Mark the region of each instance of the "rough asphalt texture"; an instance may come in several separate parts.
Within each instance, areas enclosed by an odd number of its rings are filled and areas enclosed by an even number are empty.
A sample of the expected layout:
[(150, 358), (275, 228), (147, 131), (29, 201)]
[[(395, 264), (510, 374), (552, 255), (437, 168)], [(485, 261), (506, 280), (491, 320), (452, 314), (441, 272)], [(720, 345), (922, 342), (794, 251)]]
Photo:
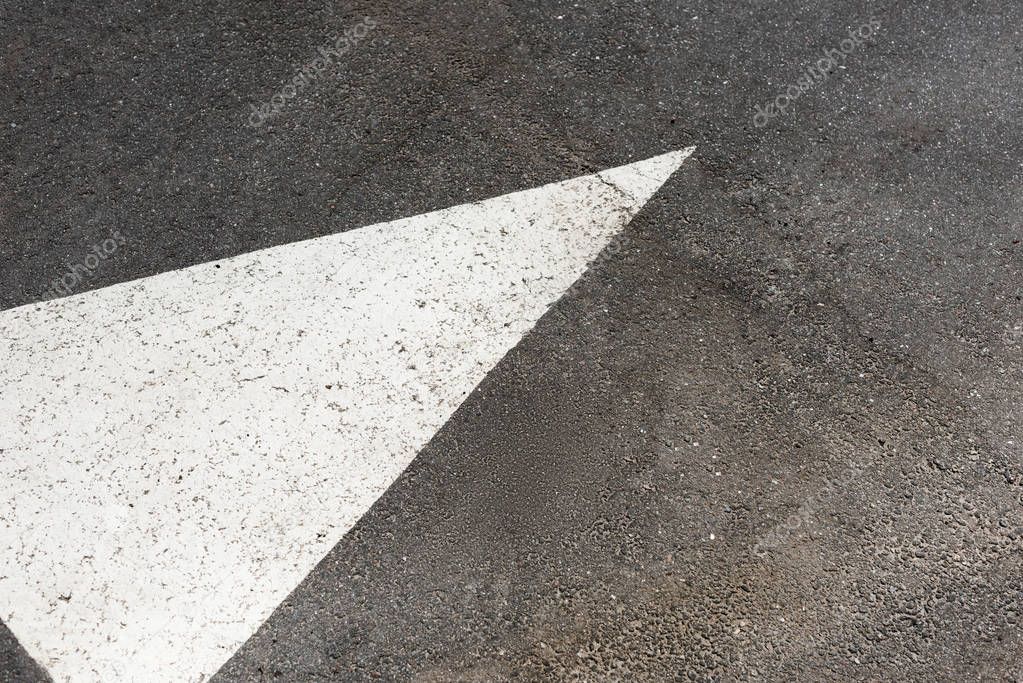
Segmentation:
[(46, 673), (25, 653), (7, 627), (0, 621), (0, 680), (4, 683), (38, 683), (50, 680)]
[[(0, 3), (0, 308), (29, 303), (115, 229), (127, 242), (75, 291), (524, 188), (696, 144), (697, 154), (628, 228), (625, 248), (602, 260), (479, 387), (403, 476), (218, 675), (217, 680), (613, 681), (710, 680), (1023, 680), (1023, 464), (1018, 433), (1023, 349), (1023, 115), (1023, 6), (1012, 2), (607, 2), (297, 3), (279, 6), (232, 2), (185, 5), (38, 3)], [(247, 127), (249, 104), (265, 101), (335, 33), (363, 16), (379, 23), (337, 72), (300, 93), (271, 125)], [(882, 23), (874, 39), (762, 129), (752, 115), (873, 15)], [(0, 637), (1, 680), (31, 680), (31, 668), (4, 632)]]

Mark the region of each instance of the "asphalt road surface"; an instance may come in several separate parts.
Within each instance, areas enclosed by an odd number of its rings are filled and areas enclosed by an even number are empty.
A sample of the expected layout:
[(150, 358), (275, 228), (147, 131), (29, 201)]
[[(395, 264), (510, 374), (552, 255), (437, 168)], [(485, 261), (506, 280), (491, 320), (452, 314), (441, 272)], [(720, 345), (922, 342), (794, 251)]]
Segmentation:
[[(133, 281), (160, 282), (188, 268), (505, 195), (695, 147), (575, 283), (496, 361), (401, 474), (257, 628), (197, 679), (310, 681), (1023, 680), (1023, 459), (1020, 434), (1023, 344), (1023, 5), (1010, 2), (558, 2), (104, 4), (7, 0), (0, 7), (0, 326), (36, 306), (59, 308)], [(25, 558), (25, 535), (45, 544), (47, 533), (11, 521), (56, 514), (75, 483), (38, 498), (22, 422), (0, 423), (0, 456), (19, 507), (0, 518), (1, 581)], [(60, 657), (18, 632), (25, 595), (0, 592), (0, 681), (35, 681), (64, 670)], [(33, 349), (38, 367), (0, 356), (0, 378), (47, 372), (48, 359), (83, 353), (101, 330), (64, 327)], [(25, 401), (10, 380), (0, 388), (0, 415)], [(202, 652), (205, 620), (181, 626)], [(254, 556), (288, 558), (293, 549), (266, 544)], [(53, 594), (53, 610), (72, 609), (80, 595)], [(56, 679), (103, 680), (88, 666)], [(120, 501), (142, 501), (142, 487), (117, 491)], [(309, 529), (342, 524), (339, 518), (306, 519)], [(44, 374), (64, 394), (75, 385)]]

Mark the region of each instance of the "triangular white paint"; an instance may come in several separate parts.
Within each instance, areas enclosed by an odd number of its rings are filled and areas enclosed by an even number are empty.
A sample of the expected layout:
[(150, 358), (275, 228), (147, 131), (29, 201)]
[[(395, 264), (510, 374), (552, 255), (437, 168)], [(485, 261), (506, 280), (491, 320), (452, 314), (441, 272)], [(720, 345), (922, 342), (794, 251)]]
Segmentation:
[(573, 282), (691, 152), (684, 150), (593, 175), (401, 220), (233, 257), (73, 296), (0, 312), (0, 563), (0, 615), (31, 655), (59, 681), (193, 681), (212, 675), (387, 488), (484, 376)]

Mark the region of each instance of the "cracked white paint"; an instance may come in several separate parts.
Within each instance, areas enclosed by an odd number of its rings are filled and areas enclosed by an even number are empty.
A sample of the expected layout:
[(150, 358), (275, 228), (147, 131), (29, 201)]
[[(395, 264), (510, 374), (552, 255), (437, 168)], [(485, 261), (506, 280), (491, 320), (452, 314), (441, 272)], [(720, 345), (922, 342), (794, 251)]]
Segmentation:
[(26, 648), (59, 681), (197, 681), (215, 672), (396, 478), (475, 386), (566, 289), (690, 153), (688, 149), (589, 176), (397, 221), (247, 254), (0, 313), (0, 615)]

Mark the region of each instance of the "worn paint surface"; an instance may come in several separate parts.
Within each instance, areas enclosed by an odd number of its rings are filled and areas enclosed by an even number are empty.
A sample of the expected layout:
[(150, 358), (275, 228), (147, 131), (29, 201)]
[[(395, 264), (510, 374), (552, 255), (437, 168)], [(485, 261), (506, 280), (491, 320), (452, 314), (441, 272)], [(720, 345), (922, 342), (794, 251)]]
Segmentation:
[(686, 149), (601, 173), (458, 207), (209, 263), (0, 313), (0, 423), (16, 425), (0, 437), (3, 523), (0, 529), (2, 617), (32, 655), (59, 680), (195, 680), (213, 673), (388, 487), (485, 374), (531, 327), (692, 151)]

